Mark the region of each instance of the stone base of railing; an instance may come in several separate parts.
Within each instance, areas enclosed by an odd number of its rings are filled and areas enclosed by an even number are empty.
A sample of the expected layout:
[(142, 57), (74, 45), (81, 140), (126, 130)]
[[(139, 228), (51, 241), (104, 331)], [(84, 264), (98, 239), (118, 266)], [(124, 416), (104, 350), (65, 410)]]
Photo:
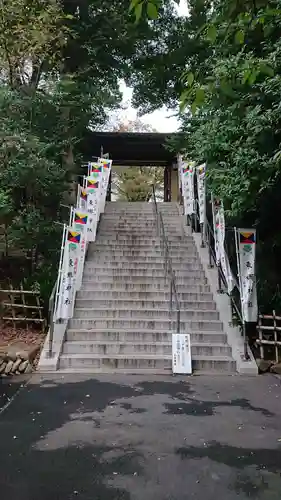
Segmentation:
[(42, 372), (53, 372), (58, 370), (59, 360), (62, 349), (65, 334), (67, 325), (67, 321), (54, 325), (52, 348), (50, 352), (50, 330), (48, 333), (42, 350), (37, 369), (37, 371)]

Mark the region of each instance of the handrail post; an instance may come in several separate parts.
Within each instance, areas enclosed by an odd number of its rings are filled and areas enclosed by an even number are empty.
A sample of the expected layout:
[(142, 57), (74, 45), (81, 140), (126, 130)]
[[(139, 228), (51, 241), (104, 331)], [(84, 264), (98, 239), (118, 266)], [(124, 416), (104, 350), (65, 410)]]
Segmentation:
[(169, 302), (170, 316), (172, 315), (173, 303), (173, 297), (172, 299), (173, 293), (173, 285), (172, 276), (170, 276), (170, 295)]
[(49, 333), (49, 340), (48, 357), (51, 358), (52, 358), (53, 354), (53, 340), (54, 328), (54, 324), (53, 319), (51, 319)]
[(204, 224), (202, 223), (200, 223), (201, 240), (201, 248), (204, 248), (205, 246), (204, 230)]
[(248, 347), (246, 335), (246, 327), (244, 319), (242, 325), (243, 334), (244, 350), (244, 356), (246, 360), (249, 360), (250, 358), (248, 351)]
[(180, 332), (180, 310), (178, 306), (177, 311), (177, 328), (176, 330), (178, 335)]
[(198, 231), (198, 226), (197, 213), (195, 213), (194, 216), (194, 232), (197, 233)]
[(222, 285), (221, 270), (221, 264), (219, 264), (221, 263), (217, 264), (218, 280), (218, 291), (219, 293), (223, 293)]
[(49, 329), (49, 334), (48, 353), (48, 357), (52, 359), (53, 353), (53, 348), (54, 330), (55, 326), (54, 321), (55, 298), (57, 284), (57, 280), (53, 288), (49, 301)]

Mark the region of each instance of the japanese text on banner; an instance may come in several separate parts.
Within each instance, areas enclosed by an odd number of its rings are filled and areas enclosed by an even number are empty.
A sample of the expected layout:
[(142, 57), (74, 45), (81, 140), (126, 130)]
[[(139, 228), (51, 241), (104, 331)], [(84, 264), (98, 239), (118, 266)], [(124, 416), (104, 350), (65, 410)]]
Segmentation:
[(195, 166), (194, 162), (184, 161), (181, 168), (182, 184), (182, 192), (184, 204), (184, 209), (185, 215), (192, 215), (195, 211), (194, 187), (194, 176)]
[(59, 285), (57, 309), (55, 312), (55, 319), (70, 319), (73, 315), (75, 295), (75, 283), (78, 269), (78, 265), (80, 250), (81, 234), (71, 228), (68, 228), (66, 236), (61, 273), (61, 277)]
[(87, 177), (87, 189), (86, 187), (87, 195), (87, 200), (88, 208), (87, 210), (89, 214), (89, 220), (87, 232), (88, 232), (88, 241), (91, 242), (95, 241), (98, 221), (99, 219), (99, 214), (100, 192), (100, 181), (98, 181), (94, 178), (90, 177)]
[(73, 212), (73, 226), (75, 230), (81, 233), (80, 253), (79, 258), (77, 275), (76, 282), (76, 290), (79, 290), (81, 288), (86, 251), (86, 245), (88, 237), (87, 233), (88, 225), (88, 213), (79, 211), (76, 208)]
[(212, 202), (213, 224), (215, 245), (216, 263), (217, 265), (221, 264), (221, 269), (225, 278), (227, 285), (228, 293), (231, 293), (233, 289), (235, 284), (231, 270), (229, 262), (228, 257), (225, 250), (225, 220), (223, 202), (220, 200), (214, 199), (212, 195)]
[(256, 245), (256, 230), (252, 229), (237, 229), (237, 236), (238, 256), (239, 261), (238, 261), (240, 276), (240, 288), (242, 312), (243, 320), (247, 322), (256, 322), (258, 316), (257, 297), (256, 282), (255, 267)]
[(197, 188), (198, 192), (199, 214), (199, 218), (200, 224), (204, 224), (205, 223), (206, 211), (206, 189), (205, 184), (206, 166), (207, 165), (203, 164), (197, 167)]
[(107, 159), (103, 158), (99, 158), (98, 160), (99, 164), (101, 164), (103, 168), (102, 177), (101, 200), (100, 198), (100, 213), (103, 213), (105, 208), (105, 203), (106, 199), (107, 189), (109, 181), (112, 164), (112, 160)]

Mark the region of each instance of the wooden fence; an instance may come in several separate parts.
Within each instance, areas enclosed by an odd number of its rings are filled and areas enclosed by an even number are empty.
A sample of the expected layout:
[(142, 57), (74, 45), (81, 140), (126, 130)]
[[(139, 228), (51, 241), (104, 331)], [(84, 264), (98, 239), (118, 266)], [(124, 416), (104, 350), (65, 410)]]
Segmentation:
[(14, 289), (11, 284), (9, 289), (0, 289), (1, 297), (1, 317), (4, 322), (12, 324), (13, 327), (25, 325), (27, 329), (30, 324), (37, 324), (41, 325), (43, 332), (46, 326), (43, 314), (43, 307), (40, 302), (40, 292), (29, 290), (24, 290), (21, 284), (18, 289)]
[(259, 347), (261, 359), (272, 360), (275, 358), (277, 364), (281, 359), (281, 316), (276, 315), (276, 311), (273, 311), (272, 315), (259, 315), (258, 323), (257, 328), (258, 334), (258, 338), (256, 339), (256, 343)]

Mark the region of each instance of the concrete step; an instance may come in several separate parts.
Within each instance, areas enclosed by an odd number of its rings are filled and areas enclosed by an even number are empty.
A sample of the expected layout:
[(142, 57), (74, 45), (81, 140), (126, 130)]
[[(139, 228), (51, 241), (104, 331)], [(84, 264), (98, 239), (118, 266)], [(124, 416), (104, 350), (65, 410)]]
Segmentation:
[[(74, 314), (73, 318), (90, 319), (110, 318), (119, 319), (128, 319), (132, 318), (145, 319), (170, 319), (169, 305), (167, 303), (167, 309), (149, 309), (148, 307), (137, 309), (122, 307), (124, 308), (113, 309), (102, 307), (97, 309), (91, 308), (75, 308)], [(181, 310), (181, 318), (183, 322), (185, 319), (198, 320), (219, 320), (219, 313), (215, 310), (193, 310)]]
[[(122, 219), (120, 220), (101, 220), (99, 227), (99, 231), (106, 231), (107, 229), (112, 230), (117, 229), (130, 231), (137, 232), (137, 227), (142, 231), (149, 230), (152, 232), (156, 233), (157, 224), (156, 224), (155, 220), (146, 220), (143, 222), (138, 221), (138, 225), (136, 227), (136, 222), (134, 218), (130, 221)], [(169, 228), (173, 228), (170, 225)]]
[[(164, 260), (162, 256), (157, 259), (147, 261), (143, 260), (139, 260), (135, 259), (131, 260), (125, 258), (121, 259), (114, 259), (110, 261), (106, 260), (105, 259), (101, 260), (102, 255), (98, 260), (96, 259), (93, 261), (89, 260), (85, 261), (84, 270), (89, 271), (96, 268), (97, 261), (101, 267), (109, 266), (113, 268), (142, 268), (147, 267), (157, 269), (163, 269), (163, 260)], [(173, 268), (176, 269), (196, 269), (194, 268), (202, 269), (202, 266), (200, 260), (196, 258), (192, 259), (182, 259), (181, 261), (172, 259)]]
[[(130, 220), (126, 220), (124, 219), (114, 220), (113, 219), (109, 220), (102, 219), (98, 227), (103, 230), (108, 229), (116, 228), (120, 229), (136, 231), (138, 227), (141, 231), (147, 229), (151, 230), (156, 231), (157, 225), (154, 219), (148, 220), (146, 218), (142, 221), (138, 219), (137, 226), (135, 217)], [(183, 227), (181, 224), (174, 221), (170, 222), (164, 222), (165, 230), (179, 231)]]
[[(165, 356), (161, 355), (126, 355), (126, 357), (122, 355), (114, 355), (114, 357), (108, 357), (107, 355), (81, 354), (75, 354), (71, 355), (62, 355), (60, 359), (60, 369), (75, 368), (79, 373), (79, 369), (84, 368), (92, 369), (93, 371), (100, 370), (106, 374), (107, 369), (121, 371), (128, 368), (133, 375), (135, 369), (147, 371), (145, 369), (163, 370), (163, 373), (171, 373), (172, 369), (172, 355)], [(225, 356), (193, 356), (192, 365), (194, 370), (232, 372), (236, 372), (236, 365), (232, 358)]]
[[(109, 243), (105, 244), (98, 239), (93, 246), (89, 246), (88, 253), (99, 251), (107, 251), (111, 253), (135, 252), (137, 251), (144, 254), (151, 254), (156, 256), (163, 253), (163, 247), (160, 243), (152, 243), (148, 245), (140, 243), (132, 244), (135, 243), (130, 241), (124, 242), (110, 241)], [(170, 254), (174, 254), (175, 256), (182, 255), (197, 255), (197, 250), (193, 244), (188, 244), (179, 242), (177, 243), (169, 244), (168, 246)]]
[[(136, 217), (132, 217), (132, 213), (124, 214), (126, 215), (121, 215), (117, 212), (116, 214), (110, 213), (104, 213), (101, 218), (100, 222), (102, 223), (107, 222), (118, 222), (122, 223), (123, 221), (127, 222), (127, 221), (132, 224), (134, 224)], [(148, 223), (155, 224), (156, 222), (156, 218), (153, 212), (146, 212), (144, 218), (141, 213), (138, 213), (137, 216), (138, 221), (140, 224), (144, 224)]]
[[(167, 291), (151, 290), (153, 291), (137, 291), (131, 290), (127, 291), (121, 288), (120, 289), (110, 290), (84, 290), (86, 291), (81, 290), (77, 292), (76, 304), (80, 301), (87, 301), (89, 302), (99, 300), (104, 303), (105, 302), (114, 300), (135, 302), (133, 301), (165, 302), (169, 302), (170, 293)], [(214, 304), (212, 294), (207, 292), (195, 293), (185, 292), (187, 293), (177, 293), (179, 302), (189, 306), (192, 303), (194, 310), (197, 303), (199, 309), (202, 307), (201, 304)], [(212, 309), (212, 306), (207, 308)]]
[[(155, 209), (153, 202), (121, 202), (107, 202), (105, 213), (113, 212), (114, 214), (123, 211), (128, 212), (133, 211), (137, 211), (141, 210), (143, 212), (147, 211), (153, 213)], [(158, 202), (157, 207), (160, 212), (166, 212), (170, 214), (172, 212), (178, 212), (178, 206), (176, 203), (166, 202)]]
[[(158, 264), (157, 268), (155, 264), (148, 263), (146, 267), (142, 262), (142, 265), (136, 265), (133, 263), (128, 262), (124, 263), (112, 262), (101, 262), (97, 261), (89, 265), (84, 267), (84, 274), (91, 275), (96, 275), (97, 269), (103, 270), (102, 275), (106, 269), (109, 273), (120, 274), (128, 274), (128, 272), (140, 274), (144, 274), (146, 273), (155, 275), (159, 275), (163, 276), (164, 270), (164, 262)], [(172, 264), (172, 268), (176, 276), (184, 275), (188, 274), (190, 276), (205, 276), (203, 271), (199, 263), (193, 264), (188, 264), (184, 263), (180, 265), (176, 265)]]
[[(124, 268), (122, 267), (114, 267), (110, 266), (106, 267), (97, 266), (91, 270), (87, 269), (84, 273), (85, 278), (89, 279), (95, 279), (95, 277), (113, 276), (126, 278), (128, 276), (133, 278), (135, 276), (149, 276), (153, 278), (163, 277), (164, 273), (164, 268), (155, 269), (151, 266), (140, 268), (141, 267), (134, 268), (133, 266)], [(185, 278), (195, 278), (204, 279), (205, 275), (202, 270), (190, 269), (183, 268), (181, 269), (172, 268), (176, 277)]]
[[(126, 267), (126, 264), (131, 265), (143, 267), (147, 265), (151, 265), (157, 268), (163, 268), (164, 257), (161, 254), (157, 257), (144, 257), (140, 259), (136, 256), (132, 259), (122, 256), (115, 256), (114, 254), (110, 254), (106, 257), (101, 253), (91, 256), (90, 260), (88, 256), (85, 264), (84, 269), (93, 268), (97, 263), (103, 266), (106, 265), (115, 265), (122, 266)], [(201, 263), (198, 257), (192, 257), (186, 256), (188, 257), (176, 257), (171, 259), (172, 261), (173, 267), (180, 267), (185, 265), (189, 266), (199, 264), (201, 269)]]
[[(112, 329), (68, 329), (66, 333), (66, 341), (81, 341), (90, 342), (94, 341), (103, 343), (114, 342), (121, 342), (125, 343), (130, 342), (144, 343), (157, 342), (159, 343), (164, 342), (171, 342), (172, 332), (167, 330), (135, 329), (129, 329), (123, 330), (111, 328)], [(226, 344), (226, 334), (222, 331), (210, 331), (192, 330), (191, 334), (191, 343), (215, 343)]]
[[(155, 214), (153, 210), (141, 210), (137, 209), (135, 210), (118, 210), (115, 212), (111, 211), (107, 211), (103, 214), (103, 218), (111, 217), (115, 218), (130, 219), (130, 218), (135, 220), (144, 221), (142, 220), (150, 219), (155, 220)], [(176, 216), (176, 214), (173, 215)]]
[[(169, 286), (163, 282), (152, 282), (148, 281), (147, 283), (123, 282), (121, 284), (116, 280), (108, 279), (103, 281), (89, 282), (85, 281), (82, 285), (81, 292), (88, 293), (88, 291), (113, 291), (122, 289), (124, 291), (136, 292), (137, 293), (142, 292), (153, 291), (153, 293), (164, 292), (169, 293)], [(210, 293), (210, 288), (208, 284), (193, 283), (192, 285), (187, 287), (186, 283), (177, 283), (177, 293), (185, 293), (188, 288), (190, 293)]]
[[(141, 224), (131, 224), (126, 221), (121, 223), (107, 222), (99, 223), (99, 234), (105, 235), (109, 232), (110, 233), (119, 233), (122, 235), (126, 233), (136, 235), (141, 234), (145, 235), (146, 231), (150, 233), (155, 237), (159, 237), (157, 230), (157, 225), (153, 223), (139, 225)], [(185, 237), (188, 239), (192, 238), (189, 236), (185, 236), (184, 230), (182, 226), (174, 225), (169, 225), (164, 225), (165, 230), (165, 234), (173, 236), (174, 235), (180, 235)]]
[[(91, 278), (90, 276), (85, 275), (83, 276), (82, 287), (86, 284), (92, 284), (94, 288), (96, 282), (106, 283), (112, 281), (114, 281), (117, 285), (117, 283), (123, 287), (125, 283), (144, 284), (148, 284), (155, 280), (163, 287), (163, 285), (168, 283), (168, 280), (165, 280), (164, 271), (162, 276), (157, 276), (152, 274), (152, 273), (144, 275), (129, 274), (125, 275), (111, 274), (97, 275)], [(207, 278), (184, 276), (176, 276), (176, 286), (185, 284), (185, 288), (194, 285), (207, 285)]]
[[(107, 296), (102, 299), (99, 292), (96, 292), (96, 299), (81, 299), (77, 298), (75, 304), (75, 308), (79, 309), (80, 308), (89, 308), (96, 309), (105, 307), (115, 309), (123, 308), (142, 309), (140, 308), (147, 309), (169, 310), (169, 299), (165, 300), (133, 299), (128, 293), (125, 298), (112, 299)], [(216, 309), (215, 302), (211, 301), (184, 301), (179, 299), (179, 303), (181, 311), (190, 310), (194, 310), (203, 311), (207, 310), (211, 311)]]
[[(110, 233), (108, 232), (103, 234), (99, 233), (95, 244), (107, 244), (111, 245), (115, 244), (124, 245), (133, 243), (142, 246), (160, 245), (160, 240), (157, 236), (156, 238), (154, 233), (151, 234), (147, 231), (139, 232), (135, 235), (129, 232), (124, 234), (119, 231), (114, 232)], [(166, 239), (168, 240), (169, 246), (174, 246), (180, 243), (184, 246), (194, 246), (193, 241), (187, 240), (181, 235), (175, 234), (177, 235), (167, 235)]]
[[(89, 246), (89, 250), (95, 249), (98, 247), (102, 247), (104, 251), (106, 246), (113, 247), (117, 250), (119, 246), (121, 251), (128, 247), (137, 246), (141, 250), (145, 251), (150, 250), (154, 248), (161, 252), (163, 247), (160, 239), (155, 239), (151, 236), (145, 241), (145, 237), (136, 239), (130, 237), (126, 238), (120, 238), (118, 239), (112, 236), (107, 236), (106, 239), (98, 236), (96, 242)], [(192, 250), (196, 251), (196, 248), (193, 242), (182, 239), (176, 240), (168, 240), (168, 247), (171, 251), (180, 249), (186, 251)]]
[[(158, 223), (154, 216), (148, 215), (143, 216), (140, 214), (131, 216), (128, 215), (119, 217), (118, 214), (116, 217), (108, 216), (102, 217), (99, 224), (99, 227), (107, 226), (109, 227), (114, 225), (118, 226), (131, 227), (134, 231), (138, 226), (141, 228), (146, 227), (144, 226), (158, 228)], [(179, 229), (184, 227), (182, 221), (179, 216), (174, 216), (174, 218), (166, 218), (162, 216), (165, 228), (172, 229)]]
[[(138, 240), (134, 240), (133, 238), (119, 239), (115, 239), (111, 238), (105, 239), (98, 238), (95, 243), (94, 247), (89, 248), (89, 250), (96, 249), (100, 247), (104, 249), (109, 248), (115, 250), (124, 250), (127, 248), (136, 247), (140, 250), (150, 250), (155, 248), (161, 251), (162, 247), (159, 240), (154, 240), (151, 238), (146, 241), (142, 238)], [(171, 250), (179, 250), (184, 251), (195, 250), (195, 245), (191, 242), (189, 243), (185, 241), (173, 241), (169, 243), (168, 248)]]
[[(154, 214), (154, 207), (153, 203), (142, 203), (134, 202), (131, 206), (126, 202), (122, 203), (124, 204), (120, 206), (119, 202), (109, 202), (112, 204), (106, 206), (105, 210), (105, 214), (109, 214), (111, 213), (115, 214), (126, 213), (124, 214), (131, 213), (150, 213)], [(158, 209), (161, 213), (174, 214), (179, 215), (178, 207), (176, 205), (167, 207), (167, 206), (162, 205), (162, 201), (156, 205)]]
[[(127, 220), (125, 218), (117, 220), (102, 220), (99, 224), (99, 229), (103, 229), (103, 230), (107, 229), (111, 230), (115, 228), (121, 230), (137, 232), (138, 228), (141, 231), (145, 231), (145, 229), (156, 232), (158, 225), (155, 220), (147, 220), (146, 218), (142, 220), (136, 220), (136, 218), (132, 218), (131, 220)], [(170, 222), (164, 222), (165, 230), (175, 232), (183, 232), (183, 225), (174, 221)]]
[[(102, 247), (93, 250), (89, 250), (86, 258), (87, 262), (92, 261), (101, 257), (108, 259), (112, 258), (116, 260), (123, 257), (127, 260), (129, 259), (134, 260), (142, 260), (145, 262), (149, 261), (151, 258), (156, 259), (164, 259), (162, 251), (158, 249), (153, 248), (146, 251), (138, 249), (129, 249), (123, 250), (111, 248), (111, 250), (106, 247), (105, 246), (103, 250)], [(169, 253), (170, 257), (173, 261), (181, 257), (186, 256), (186, 259), (190, 258), (195, 259), (199, 259), (195, 250), (183, 251), (180, 248), (175, 251), (170, 251)]]
[[(168, 355), (172, 355), (172, 342), (115, 342), (117, 341), (102, 343), (99, 341), (65, 341), (63, 348), (63, 354), (94, 354), (109, 355), (109, 356), (118, 354), (129, 355), (147, 354)], [(227, 344), (215, 343), (192, 343), (191, 350), (192, 356), (196, 355), (217, 356), (231, 356), (231, 349)]]
[[(108, 257), (112, 256), (129, 258), (137, 260), (145, 260), (146, 257), (151, 258), (151, 257), (158, 258), (164, 258), (164, 254), (160, 247), (153, 246), (147, 247), (136, 246), (108, 245), (104, 245), (97, 244), (95, 248), (88, 250), (87, 255), (87, 261), (91, 260), (97, 256), (103, 255), (104, 257)], [(197, 258), (197, 254), (195, 248), (189, 248), (178, 246), (180, 247), (169, 247), (169, 255), (172, 260), (176, 258), (182, 257), (187, 256), (185, 257)]]
[[(154, 318), (156, 317), (145, 319), (140, 317), (128, 318), (108, 318), (101, 316), (100, 317), (96, 315), (95, 318), (73, 318), (69, 320), (69, 329), (92, 329), (94, 328), (107, 330), (108, 329), (114, 329), (118, 328), (123, 329), (142, 329), (161, 330), (166, 329), (167, 331), (175, 329), (175, 313), (172, 316), (172, 321), (168, 318)], [(182, 333), (188, 333), (194, 330), (211, 331), (222, 331), (222, 322), (215, 320), (189, 319), (181, 318), (180, 327)]]

